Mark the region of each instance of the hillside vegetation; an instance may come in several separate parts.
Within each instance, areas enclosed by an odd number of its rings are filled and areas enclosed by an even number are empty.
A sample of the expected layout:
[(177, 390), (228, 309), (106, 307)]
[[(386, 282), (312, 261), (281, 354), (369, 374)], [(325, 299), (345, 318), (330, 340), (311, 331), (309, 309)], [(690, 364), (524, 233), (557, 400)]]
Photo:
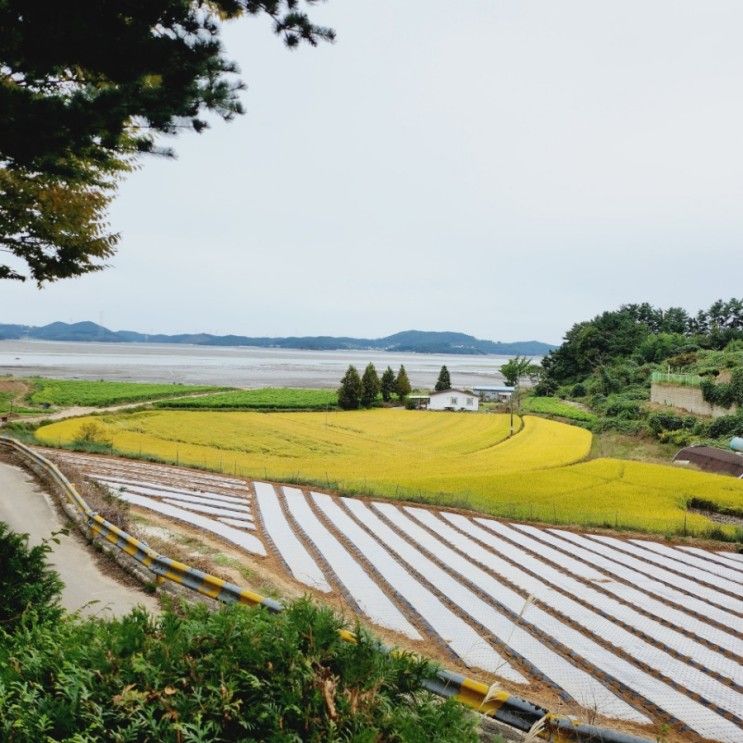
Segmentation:
[[(544, 358), (542, 377), (533, 392), (544, 400), (562, 398), (579, 402), (594, 414), (595, 420), (587, 421), (593, 431), (615, 430), (624, 433), (651, 437), (680, 446), (695, 442), (725, 443), (730, 436), (743, 434), (743, 300), (717, 301), (708, 309), (691, 316), (680, 308), (658, 309), (648, 304), (626, 305), (575, 325), (566, 334), (563, 344)], [(673, 373), (670, 379), (685, 380), (700, 387), (705, 399), (730, 410), (730, 414), (711, 420), (649, 405), (652, 374)], [(529, 399), (526, 405), (548, 406), (552, 404)]]

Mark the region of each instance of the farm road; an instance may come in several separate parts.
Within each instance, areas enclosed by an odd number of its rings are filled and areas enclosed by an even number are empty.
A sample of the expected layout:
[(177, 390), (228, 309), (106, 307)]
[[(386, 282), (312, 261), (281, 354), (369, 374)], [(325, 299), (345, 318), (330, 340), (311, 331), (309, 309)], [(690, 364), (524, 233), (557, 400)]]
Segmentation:
[[(119, 616), (128, 613), (134, 606), (141, 604), (151, 611), (158, 611), (157, 600), (137, 589), (123, 584), (103, 572), (97, 564), (94, 556), (72, 530), (68, 536), (60, 535), (60, 545), (53, 544), (50, 561), (59, 574), (65, 585), (62, 595), (62, 604), (69, 611), (81, 610), (86, 615)], [(49, 494), (42, 491), (30, 475), (19, 467), (0, 461), (0, 521), (6, 522), (12, 530), (21, 533), (29, 533), (31, 545), (38, 544), (53, 532), (70, 525), (58, 515)], [(98, 602), (85, 607), (91, 601)]]

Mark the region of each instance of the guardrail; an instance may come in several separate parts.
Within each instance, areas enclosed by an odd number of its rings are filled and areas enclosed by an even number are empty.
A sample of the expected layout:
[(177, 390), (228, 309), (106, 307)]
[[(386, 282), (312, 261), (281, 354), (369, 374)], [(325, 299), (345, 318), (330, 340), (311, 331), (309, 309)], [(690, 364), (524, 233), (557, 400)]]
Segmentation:
[[(68, 502), (76, 508), (85, 519), (88, 528), (92, 534), (103, 539), (144, 566), (162, 580), (168, 580), (224, 603), (238, 603), (263, 607), (272, 612), (280, 612), (284, 608), (281, 602), (245, 589), (155, 552), (144, 542), (135, 538), (94, 512), (67, 479), (54, 464), (28, 447), (12, 438), (0, 435), (0, 444), (10, 449), (36, 466), (61, 490)], [(541, 707), (502, 690), (491, 693), (491, 687), (486, 684), (442, 668), (435, 679), (422, 682), (425, 689), (441, 697), (454, 699), (478, 712), (526, 733), (539, 725), (543, 727), (539, 737), (555, 743), (578, 741), (582, 743), (650, 743), (645, 739), (610, 729), (579, 723), (565, 716), (553, 714)], [(354, 643), (357, 637), (349, 630), (340, 630), (341, 639)], [(385, 653), (396, 653), (396, 649), (381, 645)]]

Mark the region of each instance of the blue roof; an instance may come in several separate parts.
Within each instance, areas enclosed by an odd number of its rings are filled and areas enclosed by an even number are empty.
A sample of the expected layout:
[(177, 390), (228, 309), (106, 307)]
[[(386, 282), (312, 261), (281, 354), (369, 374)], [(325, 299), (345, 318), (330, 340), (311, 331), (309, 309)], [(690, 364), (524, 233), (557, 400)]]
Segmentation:
[(473, 390), (477, 391), (488, 392), (513, 392), (515, 389), (515, 387), (507, 386), (474, 386)]

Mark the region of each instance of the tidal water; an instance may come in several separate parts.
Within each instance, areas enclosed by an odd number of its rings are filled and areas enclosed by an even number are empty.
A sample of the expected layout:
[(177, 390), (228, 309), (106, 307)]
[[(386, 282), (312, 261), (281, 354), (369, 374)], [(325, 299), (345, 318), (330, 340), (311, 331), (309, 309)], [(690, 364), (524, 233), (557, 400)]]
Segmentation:
[(353, 364), (362, 372), (367, 363), (373, 362), (380, 374), (389, 365), (396, 371), (403, 363), (414, 386), (432, 387), (443, 364), (449, 368), (453, 386), (462, 387), (503, 383), (498, 369), (508, 358), (499, 356), (396, 353), (372, 351), (312, 351), (242, 347), (218, 347), (160, 344), (89, 343), (3, 340), (0, 344), (0, 375), (37, 376), (91, 380), (109, 380), (221, 385), (243, 387), (285, 386), (306, 387), (336, 387), (349, 364)]

